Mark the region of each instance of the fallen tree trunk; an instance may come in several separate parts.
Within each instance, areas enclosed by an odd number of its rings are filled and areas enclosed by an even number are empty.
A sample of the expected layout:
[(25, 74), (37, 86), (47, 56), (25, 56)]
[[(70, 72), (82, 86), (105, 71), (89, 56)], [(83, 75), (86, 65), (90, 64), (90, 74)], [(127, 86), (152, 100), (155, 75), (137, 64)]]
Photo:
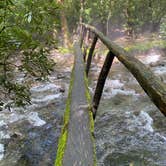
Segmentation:
[(126, 68), (130, 71), (137, 80), (141, 86), (154, 103), (165, 116), (166, 116), (166, 86), (158, 77), (154, 75), (152, 71), (141, 62), (139, 60), (132, 56), (126, 51), (125, 50), (109, 40), (109, 38), (108, 38), (95, 28), (91, 26), (86, 24), (81, 24), (83, 25), (97, 35), (100, 39), (108, 48), (118, 59), (119, 61), (123, 63)]
[(58, 166), (92, 166), (96, 165), (95, 152), (93, 135), (94, 125), (92, 114), (89, 104), (90, 104), (90, 95), (89, 95), (85, 72), (83, 58), (80, 46), (80, 43), (76, 43), (75, 46), (75, 61), (72, 74), (71, 79), (69, 94), (66, 106), (66, 112), (64, 118), (64, 127), (63, 127), (61, 135), (59, 139), (58, 149), (56, 159), (55, 165)]

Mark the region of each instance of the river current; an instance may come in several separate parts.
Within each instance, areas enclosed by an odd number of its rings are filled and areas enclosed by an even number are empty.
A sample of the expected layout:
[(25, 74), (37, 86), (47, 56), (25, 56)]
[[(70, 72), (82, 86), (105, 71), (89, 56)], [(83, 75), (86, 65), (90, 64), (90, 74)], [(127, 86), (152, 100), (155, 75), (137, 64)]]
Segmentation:
[[(101, 166), (166, 166), (166, 119), (151, 101), (131, 74), (116, 59), (115, 61), (105, 85), (104, 91), (95, 122), (95, 135), (97, 155), (98, 165)], [(70, 78), (71, 66), (61, 71), (57, 70), (49, 77), (49, 81), (44, 81), (34, 84), (31, 90), (32, 104), (21, 108), (14, 107), (9, 110), (5, 108), (0, 112), (0, 166), (53, 166), (57, 149), (58, 140), (63, 122), (63, 117)], [(142, 56), (138, 57), (144, 63), (149, 66), (154, 73), (159, 76), (162, 81), (166, 83), (166, 58), (152, 50), (146, 57)], [(90, 90), (93, 95), (98, 75), (101, 67), (102, 66), (97, 66), (97, 63), (92, 63)]]

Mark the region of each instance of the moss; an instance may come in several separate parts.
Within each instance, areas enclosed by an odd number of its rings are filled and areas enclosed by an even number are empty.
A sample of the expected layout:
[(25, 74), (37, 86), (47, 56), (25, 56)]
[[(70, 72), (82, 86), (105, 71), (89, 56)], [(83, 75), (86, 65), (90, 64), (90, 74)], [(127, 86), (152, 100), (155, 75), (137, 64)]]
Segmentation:
[(62, 166), (63, 158), (65, 152), (66, 142), (67, 144), (68, 130), (67, 132), (70, 115), (70, 111), (71, 99), (72, 88), (73, 86), (74, 74), (74, 66), (72, 72), (71, 77), (69, 91), (67, 100), (65, 113), (64, 116), (64, 124), (62, 129), (60, 139), (59, 137), (58, 148), (55, 162), (55, 166)]
[(151, 41), (147, 41), (140, 43), (134, 43), (131, 45), (129, 45), (126, 47), (125, 48), (126, 51), (137, 51), (141, 52), (139, 51), (143, 52), (147, 51), (153, 48), (159, 48), (163, 49), (161, 48), (166, 48), (166, 41), (162, 40), (153, 40)]
[[(66, 110), (64, 116), (64, 125), (62, 129), (60, 138), (59, 139), (57, 154), (55, 162), (55, 166), (62, 166), (63, 164), (63, 159), (65, 151), (67, 141), (68, 133), (68, 126), (70, 115), (71, 96), (71, 94), (73, 85), (74, 77), (74, 66), (72, 71), (70, 85), (69, 92), (66, 105)], [(94, 166), (98, 165), (97, 164), (96, 155), (96, 150), (95, 143), (93, 135), (94, 131), (94, 122), (93, 118), (92, 111), (89, 111), (90, 123), (90, 125), (91, 139), (93, 143), (94, 153)], [(84, 79), (86, 88), (85, 94), (86, 92), (86, 98), (89, 105), (89, 110), (93, 109), (92, 108), (91, 101), (91, 97), (88, 88), (88, 80), (85, 73), (84, 74)]]
[(86, 76), (86, 74), (84, 71), (84, 76), (85, 86), (86, 92), (85, 90), (86, 95), (85, 93), (87, 101), (89, 105), (89, 111), (90, 125), (91, 138), (93, 145), (93, 152), (94, 166), (98, 165), (97, 164), (96, 154), (96, 150), (95, 141), (93, 136), (94, 132), (94, 121), (92, 111), (91, 97), (88, 87), (88, 80)]
[(67, 130), (65, 130), (62, 134), (59, 140), (58, 148), (56, 161), (55, 162), (55, 166), (62, 166), (62, 160), (63, 162), (62, 158), (63, 160), (64, 150), (66, 145), (67, 137)]
[(72, 49), (70, 48), (58, 47), (59, 52), (63, 54), (68, 53), (72, 53)]

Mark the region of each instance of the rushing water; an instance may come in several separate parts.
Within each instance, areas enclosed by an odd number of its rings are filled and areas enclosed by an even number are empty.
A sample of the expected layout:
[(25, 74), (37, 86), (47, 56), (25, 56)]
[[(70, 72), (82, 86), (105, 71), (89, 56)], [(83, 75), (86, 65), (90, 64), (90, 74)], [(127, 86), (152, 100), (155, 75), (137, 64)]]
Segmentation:
[[(120, 64), (114, 64), (112, 71), (113, 74), (110, 74), (110, 78), (106, 81), (106, 85), (104, 89), (103, 99), (100, 105), (96, 122), (95, 134), (96, 140), (97, 154), (98, 162), (100, 166), (166, 166), (166, 119), (149, 99), (147, 95), (145, 94), (136, 81)], [(158, 76), (162, 76), (164, 81), (166, 73), (166, 62), (165, 65), (158, 65), (153, 67), (152, 69)], [(143, 59), (147, 60), (143, 62), (147, 65), (161, 60), (159, 55), (150, 55)], [(116, 66), (118, 65), (118, 71)], [(164, 61), (162, 58), (162, 63)]]
[[(140, 87), (137, 82), (129, 72), (118, 62), (113, 64), (108, 80), (107, 79), (97, 117), (95, 124), (95, 135), (98, 164), (100, 166), (166, 166), (166, 120), (165, 118), (154, 105)], [(14, 108), (10, 111), (6, 109), (0, 112), (0, 166), (53, 166), (54, 161), (56, 154), (58, 139), (63, 121), (63, 115), (65, 108), (65, 102), (68, 90), (70, 75), (68, 71), (64, 71), (60, 74), (50, 76), (50, 81), (40, 82), (31, 88), (32, 104), (23, 108)], [(166, 80), (166, 66), (165, 59), (159, 55), (157, 55), (152, 52), (153, 55), (146, 56), (146, 65), (153, 63), (158, 63), (151, 65), (154, 72), (161, 77), (164, 83)], [(93, 81), (90, 89), (93, 93), (96, 83), (97, 76), (93, 75)], [(99, 69), (95, 63), (92, 67), (92, 71), (99, 71)], [(91, 72), (97, 74), (99, 72)]]
[(68, 82), (64, 83), (64, 80), (60, 79), (57, 79), (57, 76), (52, 76), (49, 82), (45, 81), (33, 86), (30, 90), (31, 90), (32, 104), (27, 106), (23, 108), (15, 108), (15, 107), (10, 110), (6, 109), (0, 112), (0, 166), (36, 166), (40, 166), (53, 165), (55, 159), (58, 141), (62, 124), (62, 118), (64, 113), (66, 96), (68, 89)]

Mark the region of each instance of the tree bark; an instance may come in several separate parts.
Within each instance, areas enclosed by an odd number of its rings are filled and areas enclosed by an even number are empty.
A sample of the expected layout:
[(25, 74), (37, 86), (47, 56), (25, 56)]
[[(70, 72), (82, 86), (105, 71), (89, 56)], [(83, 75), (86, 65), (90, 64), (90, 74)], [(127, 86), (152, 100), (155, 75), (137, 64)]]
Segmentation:
[(68, 33), (69, 35), (68, 28), (66, 17), (63, 11), (61, 11), (61, 28), (63, 39), (63, 44), (65, 48), (66, 46), (66, 49), (69, 45), (69, 37)]
[(58, 0), (58, 1), (62, 7), (60, 13), (61, 26), (61, 30), (63, 41), (63, 43), (64, 47), (68, 48), (69, 46), (69, 33), (68, 29), (67, 20), (65, 14), (65, 10), (64, 12), (63, 6), (64, 0)]
[(166, 85), (156, 76), (155, 76), (153, 72), (141, 62), (137, 59), (131, 55), (126, 51), (125, 50), (109, 40), (109, 38), (108, 38), (95, 28), (89, 25), (83, 24), (86, 27), (96, 34), (100, 39), (108, 48), (118, 59), (119, 61), (123, 63), (126, 68), (130, 71), (137, 80), (141, 86), (153, 102), (166, 117)]
[(93, 54), (98, 38), (95, 34), (95, 36), (92, 43), (91, 47), (89, 51), (87, 62), (86, 69), (86, 75), (88, 76), (91, 64)]
[(97, 84), (94, 95), (93, 100), (93, 118), (95, 119), (97, 111), (99, 105), (103, 90), (105, 83), (107, 77), (113, 62), (114, 56), (114, 55), (110, 50), (107, 55), (103, 66), (100, 73)]
[(82, 47), (84, 41), (86, 36), (86, 28), (81, 25), (82, 28), (81, 29), (80, 36), (81, 34), (80, 43), (80, 47)]
[(71, 78), (70, 88), (69, 89), (69, 93), (66, 106), (66, 111), (64, 117), (64, 124), (61, 135), (59, 139), (58, 149), (55, 164), (57, 166), (94, 166), (96, 165), (95, 150), (93, 135), (94, 129), (94, 122), (92, 116), (92, 111), (91, 113), (90, 108), (89, 103), (90, 105), (89, 97), (90, 95), (88, 91), (88, 87), (86, 84), (86, 77), (84, 73), (85, 69), (84, 68), (84, 64), (82, 56), (82, 52), (80, 47), (80, 43), (76, 42), (74, 47), (75, 53), (75, 61)]

